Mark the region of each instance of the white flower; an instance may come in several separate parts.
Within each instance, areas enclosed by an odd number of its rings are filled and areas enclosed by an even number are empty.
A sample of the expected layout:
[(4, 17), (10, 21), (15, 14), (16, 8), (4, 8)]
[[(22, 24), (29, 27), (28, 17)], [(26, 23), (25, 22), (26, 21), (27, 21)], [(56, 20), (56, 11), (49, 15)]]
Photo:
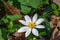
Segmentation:
[(26, 21), (22, 20), (19, 20), (19, 22), (23, 24), (24, 26), (25, 24), (25, 26), (19, 29), (18, 32), (26, 32), (25, 35), (25, 37), (29, 36), (29, 35), (31, 32), (32, 30), (32, 32), (35, 36), (39, 36), (39, 34), (37, 30), (34, 28), (41, 28), (39, 29), (44, 28), (46, 28), (42, 25), (40, 25), (44, 20), (45, 19), (41, 18), (37, 20), (37, 14), (35, 14), (32, 19), (31, 21), (31, 19), (28, 15), (24, 16), (25, 20)]

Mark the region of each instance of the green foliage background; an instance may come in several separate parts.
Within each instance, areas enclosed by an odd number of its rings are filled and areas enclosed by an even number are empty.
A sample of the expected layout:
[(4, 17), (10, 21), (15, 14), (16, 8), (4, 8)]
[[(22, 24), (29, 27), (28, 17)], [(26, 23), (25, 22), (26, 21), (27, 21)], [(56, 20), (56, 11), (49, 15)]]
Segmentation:
[[(43, 10), (37, 13), (39, 18), (41, 17), (45, 19), (45, 22), (41, 24), (45, 25), (45, 29), (42, 30), (40, 30), (40, 35), (41, 37), (45, 37), (46, 36), (46, 37), (50, 37), (51, 29), (50, 29), (50, 25), (49, 22), (52, 15), (55, 15), (58, 16), (59, 14), (58, 6), (55, 3), (51, 3), (50, 5), (49, 0), (8, 0), (8, 2), (9, 4), (17, 8), (17, 9), (19, 9), (22, 15), (24, 16), (24, 15), (32, 15), (35, 14), (35, 11), (38, 11), (38, 10)], [(23, 27), (20, 24), (14, 24), (14, 22), (13, 21), (18, 20), (20, 17), (19, 15), (10, 15), (8, 16), (8, 15), (5, 15), (5, 13), (3, 13), (4, 14), (4, 16), (0, 19), (0, 25), (4, 25), (5, 24), (6, 25), (6, 28), (0, 28), (0, 40), (7, 40), (8, 37), (9, 37), (9, 35), (16, 31), (16, 29), (19, 29), (20, 27)], [(2, 0), (0, 0), (0, 11), (2, 11), (3, 8), (3, 3)], [(36, 38), (35, 40), (38, 39), (35, 36), (31, 36), (31, 35), (28, 37), (29, 40), (33, 40), (34, 37)], [(45, 4), (46, 6), (44, 6)], [(44, 6), (44, 7), (43, 6)]]

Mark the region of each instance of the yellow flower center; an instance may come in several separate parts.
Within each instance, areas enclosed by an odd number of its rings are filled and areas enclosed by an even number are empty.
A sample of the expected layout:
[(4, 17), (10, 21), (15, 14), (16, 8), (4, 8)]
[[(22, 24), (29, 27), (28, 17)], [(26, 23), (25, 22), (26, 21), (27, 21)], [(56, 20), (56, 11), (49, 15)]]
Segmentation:
[(33, 22), (29, 22), (28, 25), (29, 28), (34, 28), (35, 27), (35, 23)]

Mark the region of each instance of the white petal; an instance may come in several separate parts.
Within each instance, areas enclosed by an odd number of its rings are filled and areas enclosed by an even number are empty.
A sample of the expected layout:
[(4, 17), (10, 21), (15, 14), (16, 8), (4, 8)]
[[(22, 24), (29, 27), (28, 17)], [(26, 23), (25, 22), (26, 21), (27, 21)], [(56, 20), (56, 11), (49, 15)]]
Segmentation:
[(17, 32), (23, 32), (27, 31), (28, 27), (24, 27), (20, 28)]
[(24, 17), (26, 21), (27, 22), (31, 22), (31, 18), (27, 15), (25, 16)]
[(25, 34), (25, 37), (28, 37), (31, 32), (31, 29), (29, 27)]
[(46, 27), (42, 25), (37, 25), (36, 28), (41, 28), (41, 29)]
[(33, 27), (32, 32), (35, 36), (39, 36), (38, 31), (34, 28)]
[(41, 18), (36, 21), (36, 25), (41, 24), (44, 20), (45, 19)]
[(32, 21), (35, 22), (36, 22), (37, 18), (37, 14), (36, 13), (33, 17)]
[(24, 25), (27, 25), (27, 21), (26, 23), (24, 20), (20, 20), (18, 21)]

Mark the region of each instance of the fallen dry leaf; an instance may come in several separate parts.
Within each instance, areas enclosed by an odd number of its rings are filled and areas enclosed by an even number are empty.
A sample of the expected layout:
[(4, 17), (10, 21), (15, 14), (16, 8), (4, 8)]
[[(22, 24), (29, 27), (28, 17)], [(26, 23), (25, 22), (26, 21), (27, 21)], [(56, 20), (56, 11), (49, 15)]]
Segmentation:
[(60, 8), (60, 0), (53, 0), (54, 4), (55, 2)]
[[(18, 14), (20, 17), (19, 21), (21, 19), (23, 19), (22, 15), (18, 9), (11, 5), (6, 2), (4, 1), (6, 0), (2, 0), (2, 1), (4, 4), (5, 12), (6, 10), (6, 15), (13, 15)], [(18, 20), (16, 20), (13, 22), (17, 24), (18, 22), (19, 24)]]
[(58, 28), (60, 28), (60, 17), (52, 16), (53, 20), (52, 18), (50, 22), (51, 29), (52, 27), (52, 32), (50, 40), (60, 40), (60, 32)]

